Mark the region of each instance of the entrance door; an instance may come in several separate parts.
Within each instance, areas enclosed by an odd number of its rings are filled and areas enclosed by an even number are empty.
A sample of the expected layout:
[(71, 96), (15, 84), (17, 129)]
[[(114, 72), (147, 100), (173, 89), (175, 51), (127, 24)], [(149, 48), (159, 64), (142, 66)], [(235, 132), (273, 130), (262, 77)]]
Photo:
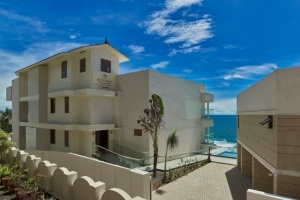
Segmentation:
[(96, 145), (98, 145), (106, 149), (108, 149), (109, 148), (108, 143), (108, 130), (102, 130), (100, 131), (96, 131), (95, 137), (95, 141)]

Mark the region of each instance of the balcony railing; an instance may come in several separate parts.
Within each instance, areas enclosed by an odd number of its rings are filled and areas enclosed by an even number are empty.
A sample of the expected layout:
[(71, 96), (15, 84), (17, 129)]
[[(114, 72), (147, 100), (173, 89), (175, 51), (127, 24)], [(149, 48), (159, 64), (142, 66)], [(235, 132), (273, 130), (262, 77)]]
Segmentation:
[(132, 148), (125, 146), (121, 144), (117, 141), (114, 141), (114, 140), (110, 142), (110, 149), (115, 152), (120, 154), (126, 156), (139, 159), (142, 159), (148, 156), (149, 152), (141, 152)]
[(203, 109), (201, 112), (201, 118), (206, 119), (208, 119), (213, 118), (214, 114), (214, 109)]
[(100, 160), (113, 164), (121, 166), (128, 168), (138, 168), (143, 165), (144, 159), (137, 159), (125, 156), (112, 151), (108, 149), (102, 147), (98, 145), (93, 144), (92, 146), (93, 148), (92, 153), (93, 157), (94, 157)]

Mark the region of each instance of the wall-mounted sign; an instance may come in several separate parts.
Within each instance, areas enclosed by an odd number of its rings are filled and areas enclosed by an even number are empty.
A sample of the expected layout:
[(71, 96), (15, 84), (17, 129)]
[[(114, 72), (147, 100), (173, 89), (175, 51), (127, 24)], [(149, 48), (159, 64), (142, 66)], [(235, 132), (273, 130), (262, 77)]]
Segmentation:
[(113, 81), (110, 79), (106, 73), (102, 73), (101, 77), (99, 78), (97, 78), (97, 82), (102, 85), (112, 85)]

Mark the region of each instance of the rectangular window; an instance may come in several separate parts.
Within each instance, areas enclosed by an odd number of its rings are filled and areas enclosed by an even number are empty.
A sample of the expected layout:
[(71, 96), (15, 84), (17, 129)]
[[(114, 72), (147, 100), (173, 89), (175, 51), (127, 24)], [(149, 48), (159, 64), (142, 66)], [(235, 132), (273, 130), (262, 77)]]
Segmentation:
[(65, 97), (65, 113), (69, 113), (69, 97)]
[(111, 73), (111, 61), (104, 59), (101, 58), (101, 71), (104, 72)]
[(67, 61), (63, 61), (65, 62), (62, 62), (61, 69), (62, 69), (62, 73), (61, 74), (62, 78), (66, 78), (67, 76)]
[(55, 113), (55, 99), (53, 98), (51, 99), (50, 100), (50, 111), (51, 113)]
[(237, 128), (239, 128), (239, 114), (237, 117)]
[(142, 136), (142, 129), (134, 129), (134, 136)]
[(81, 59), (80, 62), (80, 72), (85, 72), (86, 70), (86, 59), (84, 58), (85, 59)]
[(64, 133), (65, 135), (65, 147), (69, 147), (69, 131), (65, 131)]
[(50, 140), (51, 144), (55, 144), (55, 131), (56, 130), (52, 129), (50, 131)]

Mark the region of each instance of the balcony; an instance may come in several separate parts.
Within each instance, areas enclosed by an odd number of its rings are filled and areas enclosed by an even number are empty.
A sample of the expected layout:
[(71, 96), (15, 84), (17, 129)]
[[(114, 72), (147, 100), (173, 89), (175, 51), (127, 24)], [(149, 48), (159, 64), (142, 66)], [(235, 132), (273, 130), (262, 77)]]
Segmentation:
[(12, 101), (12, 86), (8, 87), (6, 89), (6, 101)]
[(77, 90), (65, 90), (48, 93), (48, 98), (62, 97), (65, 96), (90, 96), (107, 97), (114, 97), (116, 96), (116, 92), (114, 91), (103, 90), (95, 89), (81, 89)]
[(209, 93), (201, 93), (201, 101), (204, 102), (213, 102), (214, 100), (214, 95)]
[(204, 127), (210, 127), (214, 126), (213, 115), (214, 117), (214, 110), (212, 109), (203, 109), (201, 112), (201, 126)]

